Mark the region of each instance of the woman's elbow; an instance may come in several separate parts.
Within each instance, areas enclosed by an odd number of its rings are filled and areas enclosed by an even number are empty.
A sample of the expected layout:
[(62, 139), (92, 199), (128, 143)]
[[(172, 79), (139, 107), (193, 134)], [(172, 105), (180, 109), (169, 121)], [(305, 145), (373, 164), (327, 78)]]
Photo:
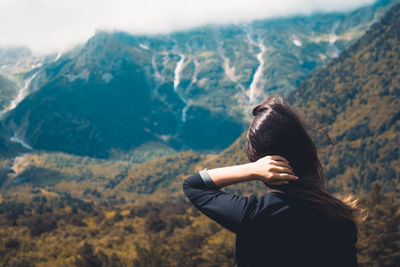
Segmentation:
[(196, 174), (195, 174), (185, 179), (182, 184), (182, 189), (186, 197), (190, 200), (191, 200), (196, 197), (201, 189), (198, 188), (198, 183), (197, 179)]
[(190, 186), (188, 181), (186, 180), (188, 179), (185, 179), (182, 184), (182, 189), (185, 194), (186, 194), (186, 192)]

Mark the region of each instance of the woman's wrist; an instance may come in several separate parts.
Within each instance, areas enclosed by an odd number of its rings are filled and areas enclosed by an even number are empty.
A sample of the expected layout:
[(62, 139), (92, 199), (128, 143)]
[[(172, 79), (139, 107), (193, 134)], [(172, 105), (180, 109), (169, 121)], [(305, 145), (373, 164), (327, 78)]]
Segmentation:
[(240, 165), (243, 167), (243, 172), (246, 176), (246, 177), (249, 181), (254, 180), (258, 180), (259, 178), (254, 171), (254, 163), (252, 162), (244, 164)]
[(208, 174), (211, 178), (214, 184), (218, 187), (222, 187), (237, 183), (249, 181), (254, 180), (256, 176), (252, 173), (252, 163), (248, 163), (239, 165), (232, 166), (212, 169), (207, 170)]

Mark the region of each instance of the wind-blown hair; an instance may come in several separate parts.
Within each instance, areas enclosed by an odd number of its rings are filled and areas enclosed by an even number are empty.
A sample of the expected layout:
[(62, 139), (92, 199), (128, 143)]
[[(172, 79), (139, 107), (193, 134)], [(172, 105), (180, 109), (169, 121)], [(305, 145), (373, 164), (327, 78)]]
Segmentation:
[(292, 181), (288, 184), (278, 186), (268, 185), (266, 186), (279, 189), (300, 199), (307, 200), (321, 212), (332, 217), (343, 217), (360, 224), (365, 218), (365, 211), (357, 207), (357, 201), (353, 196), (349, 196), (341, 200), (335, 197), (325, 189), (324, 176), (323, 169), (317, 155), (317, 150), (315, 145), (307, 131), (304, 123), (300, 117), (293, 108), (278, 95), (273, 95), (268, 97), (260, 104), (255, 107), (252, 112), (254, 118), (247, 133), (245, 152), (249, 160), (253, 162), (267, 155), (279, 155), (287, 159), (295, 174), (300, 179), (297, 181)]

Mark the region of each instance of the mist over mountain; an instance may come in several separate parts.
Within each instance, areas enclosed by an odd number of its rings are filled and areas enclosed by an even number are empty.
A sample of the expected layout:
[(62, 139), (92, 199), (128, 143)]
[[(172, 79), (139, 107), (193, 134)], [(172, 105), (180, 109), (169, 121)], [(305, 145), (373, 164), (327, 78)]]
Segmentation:
[(109, 158), (110, 153), (132, 150), (147, 142), (158, 142), (176, 150), (193, 149), (200, 151), (218, 151), (230, 145), (248, 125), (251, 107), (268, 94), (279, 93), (286, 95), (292, 91), (314, 70), (338, 56), (339, 52), (359, 38), (368, 27), (384, 13), (391, 1), (381, 1), (372, 6), (361, 8), (349, 13), (319, 14), (303, 17), (258, 21), (248, 24), (204, 27), (165, 35), (135, 36), (120, 32), (99, 32), (85, 44), (42, 63), (28, 72), (25, 81), (30, 78), (26, 91), (28, 96), (4, 116), (4, 127), (26, 146), (38, 149)]
[(268, 19), (280, 17), (288, 17), (296, 15), (307, 15), (317, 12), (327, 13), (332, 12), (346, 12), (375, 3), (378, 0), (329, 0), (325, 1), (305, 0), (301, 1), (291, 0), (282, 0), (278, 2), (269, 0), (263, 1), (254, 0), (240, 1), (221, 0), (217, 1), (209, 0), (167, 0), (163, 1), (155, 0), (142, 1), (136, 0), (131, 1), (119, 0), (99, 0), (95, 3), (76, 0), (59, 0), (55, 3), (50, 1), (44, 1), (37, 5), (33, 5), (30, 0), (20, 0), (16, 1), (2, 0), (0, 6), (0, 45), (26, 45), (36, 53), (45, 54), (65, 51), (74, 45), (84, 42), (93, 35), (96, 29), (115, 29), (128, 32), (132, 34), (164, 34), (211, 24), (219, 24), (240, 23), (263, 19)]

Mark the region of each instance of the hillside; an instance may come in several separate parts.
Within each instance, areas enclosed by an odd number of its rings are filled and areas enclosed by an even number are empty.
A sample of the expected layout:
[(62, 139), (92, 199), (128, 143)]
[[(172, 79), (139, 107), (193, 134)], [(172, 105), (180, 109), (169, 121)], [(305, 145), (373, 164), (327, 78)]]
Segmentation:
[[(347, 13), (317, 14), (287, 18), (255, 21), (251, 23), (220, 26), (214, 25), (163, 35), (132, 35), (121, 32), (98, 32), (84, 44), (64, 53), (35, 64), (25, 75), (25, 80), (34, 78), (27, 91), (32, 93), (5, 116), (4, 125), (9, 131), (20, 133), (20, 139), (35, 149), (68, 153), (92, 157), (107, 158), (116, 152), (131, 151), (148, 142), (160, 143), (178, 151), (193, 149), (202, 152), (218, 152), (229, 146), (247, 127), (249, 119), (249, 109), (266, 94), (275, 93), (289, 94), (314, 70), (330, 62), (346, 47), (355, 42), (375, 20), (381, 17), (393, 1), (385, 0)], [(25, 62), (35, 62), (40, 59), (32, 59)]]
[(384, 180), (390, 189), (395, 189), (399, 185), (400, 171), (399, 151), (400, 125), (400, 75), (398, 63), (400, 59), (400, 5), (395, 5), (380, 22), (373, 25), (362, 38), (346, 50), (328, 66), (315, 73), (300, 86), (291, 99), (306, 116), (312, 119), (313, 127), (327, 126), (336, 146), (331, 150), (326, 150), (322, 157), (326, 168), (326, 175), (335, 187), (350, 190), (357, 188), (369, 189), (371, 182), (375, 180)]

